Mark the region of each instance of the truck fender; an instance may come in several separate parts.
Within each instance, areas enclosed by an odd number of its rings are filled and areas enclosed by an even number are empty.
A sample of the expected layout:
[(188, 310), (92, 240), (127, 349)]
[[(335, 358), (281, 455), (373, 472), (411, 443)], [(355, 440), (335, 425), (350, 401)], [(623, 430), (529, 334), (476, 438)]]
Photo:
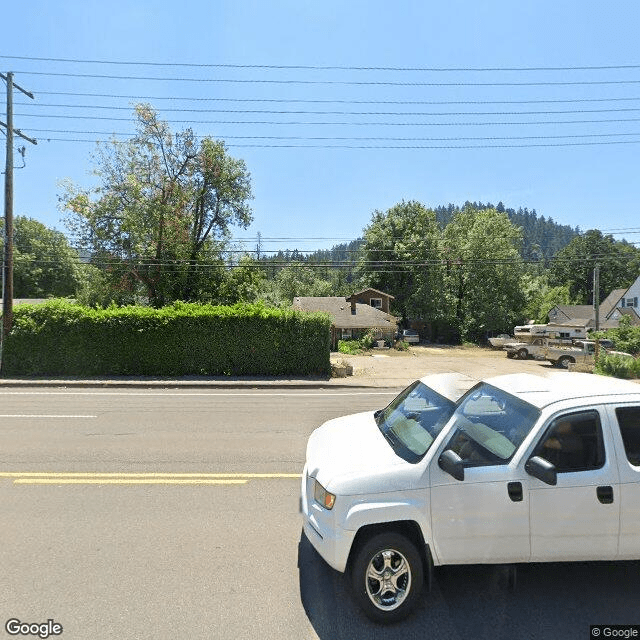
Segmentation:
[(419, 524), (426, 542), (430, 539), (425, 504), (421, 504), (411, 501), (387, 501), (383, 502), (363, 502), (352, 505), (348, 510), (345, 518), (344, 529), (356, 531), (364, 526), (406, 520), (413, 520)]

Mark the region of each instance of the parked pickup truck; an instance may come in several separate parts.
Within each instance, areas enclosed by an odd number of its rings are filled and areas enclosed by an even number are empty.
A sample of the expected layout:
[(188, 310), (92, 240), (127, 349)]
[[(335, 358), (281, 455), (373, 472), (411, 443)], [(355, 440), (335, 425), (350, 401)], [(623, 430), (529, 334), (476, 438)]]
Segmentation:
[[(553, 364), (567, 369), (570, 363), (592, 364), (595, 360), (596, 347), (596, 343), (592, 341), (576, 341), (571, 346), (549, 344), (544, 351), (544, 358)], [(601, 342), (600, 347), (601, 351), (610, 355), (620, 355), (626, 357), (632, 358), (632, 354), (611, 350)], [(607, 341), (606, 345), (611, 345), (610, 341)]]
[(517, 358), (521, 359), (538, 358), (544, 359), (548, 341), (548, 338), (535, 338), (531, 343), (517, 342), (508, 343), (503, 346), (508, 358)]
[(579, 373), (557, 373), (545, 378), (529, 374), (504, 375), (478, 383), (456, 402), (451, 418), (442, 426), (446, 398), (429, 392), (412, 396), (415, 387), (382, 411), (333, 419), (313, 432), (309, 440), (301, 486), (301, 506), (305, 535), (328, 564), (348, 577), (355, 598), (368, 617), (378, 622), (394, 622), (404, 617), (417, 605), (425, 582), (430, 587), (434, 567), (442, 565), (640, 559), (640, 387), (632, 382)]

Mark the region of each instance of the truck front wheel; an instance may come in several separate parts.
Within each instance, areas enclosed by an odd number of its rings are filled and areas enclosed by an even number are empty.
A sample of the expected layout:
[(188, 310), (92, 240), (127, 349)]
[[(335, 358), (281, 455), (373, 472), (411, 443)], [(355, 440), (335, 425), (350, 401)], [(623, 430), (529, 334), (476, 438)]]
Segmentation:
[(519, 359), (525, 360), (528, 359), (528, 354), (529, 356), (527, 349), (523, 348), (521, 348), (520, 350), (519, 348), (518, 355)]
[(559, 367), (563, 368), (568, 369), (569, 364), (575, 362), (575, 361), (572, 357), (568, 356), (562, 356), (557, 362)]
[(401, 534), (394, 532), (383, 532), (374, 536), (363, 544), (355, 555), (351, 572), (351, 585), (354, 598), (369, 618), (378, 623), (393, 623), (405, 618), (416, 606), (423, 586), (424, 578), (424, 571), (422, 559), (414, 544)]

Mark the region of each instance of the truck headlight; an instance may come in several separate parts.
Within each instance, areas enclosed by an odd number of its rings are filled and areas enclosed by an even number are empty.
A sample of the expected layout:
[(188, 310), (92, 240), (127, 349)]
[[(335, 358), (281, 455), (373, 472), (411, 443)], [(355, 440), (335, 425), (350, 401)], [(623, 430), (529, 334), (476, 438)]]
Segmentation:
[(336, 496), (325, 489), (316, 479), (314, 487), (314, 497), (315, 501), (321, 505), (326, 509), (331, 510), (335, 504), (335, 500)]

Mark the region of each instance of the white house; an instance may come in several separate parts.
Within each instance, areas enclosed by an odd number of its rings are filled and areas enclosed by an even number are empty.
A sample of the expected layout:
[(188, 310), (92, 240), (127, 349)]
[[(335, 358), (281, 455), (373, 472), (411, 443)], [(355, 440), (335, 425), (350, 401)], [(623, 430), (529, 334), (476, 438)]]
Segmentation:
[(607, 320), (611, 320), (618, 321), (622, 315), (626, 315), (630, 317), (633, 324), (640, 324), (640, 306), (639, 302), (640, 296), (640, 275), (633, 284), (627, 290), (620, 290), (620, 294), (614, 304), (612, 309), (607, 315)]

